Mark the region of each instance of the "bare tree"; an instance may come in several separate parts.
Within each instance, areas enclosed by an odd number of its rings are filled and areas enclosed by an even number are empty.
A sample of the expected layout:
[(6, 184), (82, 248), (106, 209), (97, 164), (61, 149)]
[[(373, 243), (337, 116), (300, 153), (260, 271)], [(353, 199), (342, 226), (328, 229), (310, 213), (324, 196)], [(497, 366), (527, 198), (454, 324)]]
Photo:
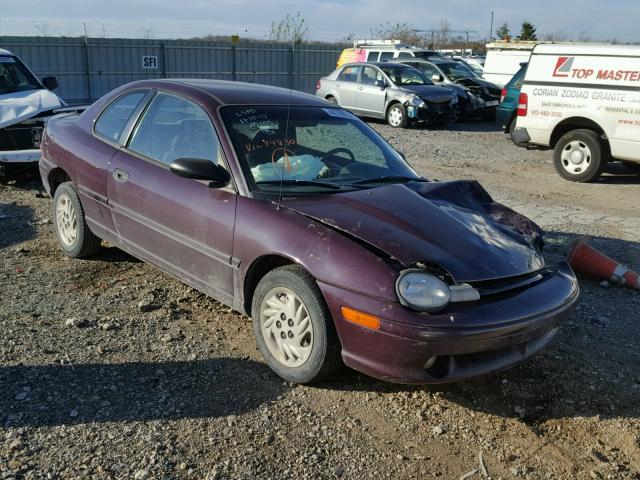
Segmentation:
[(294, 17), (288, 14), (280, 21), (273, 21), (271, 25), (271, 31), (268, 38), (273, 41), (295, 44), (300, 44), (305, 40), (308, 34), (308, 28), (305, 24), (305, 20), (301, 15), (299, 11)]
[(550, 32), (543, 35), (542, 39), (546, 41), (564, 42), (569, 40), (569, 37), (566, 32), (565, 32), (561, 30), (554, 32)]
[(400, 23), (392, 24), (389, 22), (378, 25), (377, 27), (370, 29), (371, 37), (389, 40), (398, 40), (409, 45), (422, 45), (424, 41), (423, 36), (418, 33), (416, 29), (412, 25), (405, 23)]

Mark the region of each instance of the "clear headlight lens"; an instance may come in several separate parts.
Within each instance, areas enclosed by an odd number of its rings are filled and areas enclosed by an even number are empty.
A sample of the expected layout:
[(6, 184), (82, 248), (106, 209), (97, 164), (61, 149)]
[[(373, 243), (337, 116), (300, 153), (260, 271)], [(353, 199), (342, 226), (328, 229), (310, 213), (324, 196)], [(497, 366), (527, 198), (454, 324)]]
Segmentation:
[(396, 292), (402, 305), (421, 311), (436, 311), (443, 308), (450, 303), (451, 293), (449, 287), (440, 279), (421, 270), (406, 270), (401, 272), (396, 283)]

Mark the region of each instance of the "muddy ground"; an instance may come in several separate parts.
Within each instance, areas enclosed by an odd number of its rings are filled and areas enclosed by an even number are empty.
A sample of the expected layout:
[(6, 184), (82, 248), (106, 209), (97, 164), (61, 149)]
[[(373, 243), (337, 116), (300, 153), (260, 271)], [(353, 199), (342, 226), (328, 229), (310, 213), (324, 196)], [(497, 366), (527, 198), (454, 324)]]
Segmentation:
[[(22, 177), (0, 189), (0, 478), (130, 478), (265, 479), (458, 478), (480, 467), (480, 452), (491, 479), (640, 479), (640, 292), (581, 280), (582, 295), (579, 305), (553, 344), (529, 363), (501, 374), (455, 385), (414, 387), (383, 383), (346, 369), (326, 383), (311, 387), (288, 385), (271, 373), (257, 353), (248, 319), (110, 246), (90, 260), (70, 260), (55, 246), (49, 198), (39, 195), (39, 181)], [(547, 230), (547, 262), (560, 260), (573, 240), (586, 235), (603, 251), (640, 269), (640, 175), (607, 175), (596, 184), (582, 185), (565, 182), (554, 173), (549, 152), (519, 150), (489, 123), (465, 123), (443, 131), (435, 129), (395, 130), (375, 122), (373, 126), (392, 142), (424, 176), (437, 179), (475, 178), (497, 199), (525, 213)]]

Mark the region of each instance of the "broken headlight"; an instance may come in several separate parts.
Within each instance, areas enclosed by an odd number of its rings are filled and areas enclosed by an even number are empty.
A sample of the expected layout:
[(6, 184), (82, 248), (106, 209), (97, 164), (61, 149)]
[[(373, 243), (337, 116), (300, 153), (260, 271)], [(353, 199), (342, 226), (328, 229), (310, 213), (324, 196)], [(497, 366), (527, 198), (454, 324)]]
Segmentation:
[(420, 108), (425, 106), (425, 104), (424, 100), (417, 95), (415, 94), (409, 94), (405, 97), (407, 103), (412, 106)]
[(416, 310), (430, 312), (440, 310), (450, 303), (451, 293), (447, 284), (438, 278), (421, 270), (412, 269), (401, 272), (396, 282), (396, 291), (401, 304)]

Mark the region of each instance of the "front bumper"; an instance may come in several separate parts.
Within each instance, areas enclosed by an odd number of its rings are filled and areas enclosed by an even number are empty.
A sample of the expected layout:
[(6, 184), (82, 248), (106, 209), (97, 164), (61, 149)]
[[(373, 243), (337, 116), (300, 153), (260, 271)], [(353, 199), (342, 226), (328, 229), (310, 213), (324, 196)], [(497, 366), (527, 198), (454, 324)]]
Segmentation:
[(428, 104), (423, 107), (407, 106), (408, 117), (416, 121), (428, 123), (439, 123), (455, 120), (455, 112), (452, 106), (447, 103), (437, 104)]
[[(333, 316), (342, 345), (342, 356), (345, 364), (368, 375), (387, 381), (416, 384), (429, 383), (444, 383), (464, 380), (510, 368), (532, 357), (554, 338), (562, 321), (569, 315), (579, 296), (578, 282), (567, 263), (559, 264), (558, 270), (538, 283), (523, 289), (483, 298), (477, 302), (452, 304), (444, 311), (437, 314), (421, 314), (405, 308), (396, 303), (364, 296), (335, 286), (319, 282)], [(381, 317), (380, 330), (370, 330), (345, 321), (341, 315), (341, 306), (347, 306)]]
[(41, 149), (26, 149), (24, 150), (4, 151), (0, 151), (0, 165), (16, 164), (37, 163), (40, 159), (41, 153)]

